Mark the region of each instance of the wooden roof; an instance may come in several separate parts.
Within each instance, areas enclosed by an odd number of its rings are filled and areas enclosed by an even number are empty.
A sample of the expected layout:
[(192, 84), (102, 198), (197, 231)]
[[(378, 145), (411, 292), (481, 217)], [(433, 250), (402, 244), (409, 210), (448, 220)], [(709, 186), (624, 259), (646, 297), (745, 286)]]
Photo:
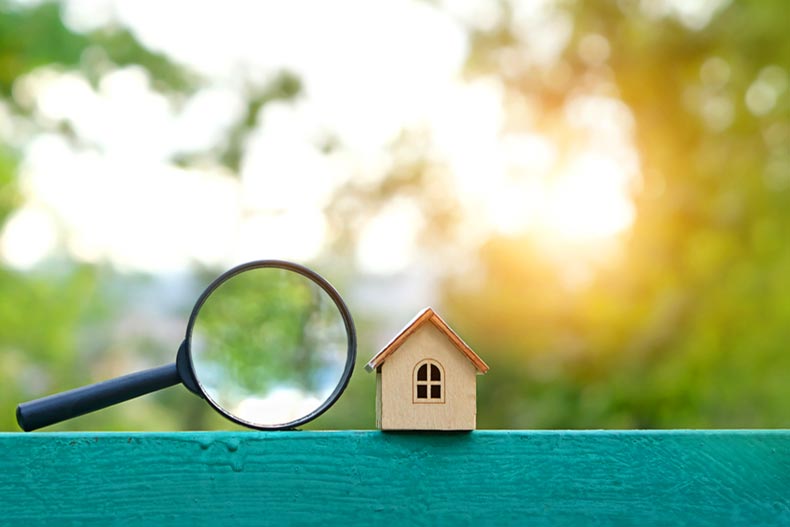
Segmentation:
[(373, 371), (377, 368), (408, 339), (410, 335), (427, 323), (431, 323), (438, 329), (447, 336), (457, 349), (467, 357), (475, 366), (479, 373), (483, 374), (487, 372), (489, 367), (447, 324), (432, 308), (428, 307), (418, 313), (395, 338), (391, 341), (369, 361), (365, 368), (369, 371)]

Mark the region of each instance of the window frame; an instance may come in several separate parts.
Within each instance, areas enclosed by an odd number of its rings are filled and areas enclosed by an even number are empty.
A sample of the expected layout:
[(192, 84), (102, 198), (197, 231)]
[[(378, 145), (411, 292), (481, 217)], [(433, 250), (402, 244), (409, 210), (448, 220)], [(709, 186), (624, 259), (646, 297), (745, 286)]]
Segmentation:
[[(413, 395), (412, 400), (414, 404), (444, 404), (446, 396), (446, 377), (444, 368), (437, 360), (429, 358), (420, 361), (416, 364), (413, 370), (412, 381), (412, 389)], [(418, 380), (418, 371), (423, 365), (427, 365), (426, 380)], [(418, 386), (426, 386), (426, 398), (417, 398)], [(440, 386), (440, 398), (435, 398), (430, 397), (433, 386)], [(430, 366), (436, 366), (439, 372), (439, 381), (433, 380)]]

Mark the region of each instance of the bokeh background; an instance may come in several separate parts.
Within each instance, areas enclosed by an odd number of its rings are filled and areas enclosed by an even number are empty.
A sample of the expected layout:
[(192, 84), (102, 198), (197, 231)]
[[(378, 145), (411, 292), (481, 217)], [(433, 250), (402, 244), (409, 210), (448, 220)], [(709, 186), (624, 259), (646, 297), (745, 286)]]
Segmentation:
[[(374, 428), (374, 378), (360, 367), (420, 309), (431, 304), (492, 368), (478, 383), (479, 428), (574, 428), (787, 427), (790, 420), (790, 9), (786, 0), (491, 1), (487, 0), (281, 2), (68, 0), (59, 3), (0, 0), (0, 430), (17, 430), (13, 411), (18, 402), (174, 360), (193, 302), (213, 277), (234, 264), (257, 258), (287, 258), (317, 269), (339, 289), (355, 315), (360, 339), (358, 368), (345, 395), (313, 428)], [(52, 430), (165, 430), (234, 428), (184, 389), (176, 387), (59, 425)]]

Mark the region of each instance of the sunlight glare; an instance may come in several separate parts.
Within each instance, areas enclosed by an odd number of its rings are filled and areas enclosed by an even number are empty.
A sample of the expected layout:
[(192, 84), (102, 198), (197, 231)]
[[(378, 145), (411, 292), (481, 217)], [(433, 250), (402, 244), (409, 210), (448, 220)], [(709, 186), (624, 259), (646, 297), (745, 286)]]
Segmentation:
[[(469, 49), (466, 14), (484, 12), (493, 20), (498, 13), (470, 0), (456, 4), (455, 17), (423, 2), (390, 0), (375, 4), (354, 0), (329, 5), (302, 2), (266, 5), (173, 2), (162, 5), (106, 0), (101, 17), (92, 19), (85, 0), (67, 0), (68, 20), (75, 27), (89, 27), (108, 16), (127, 27), (145, 44), (207, 78), (201, 89), (179, 101), (157, 90), (146, 70), (138, 66), (111, 67), (92, 84), (80, 73), (42, 67), (16, 81), (13, 97), (48, 122), (67, 122), (81, 141), (73, 144), (54, 134), (42, 134), (26, 147), (25, 196), (43, 204), (62, 228), (63, 242), (77, 259), (94, 262), (106, 259), (121, 268), (157, 271), (183, 268), (196, 261), (209, 265), (264, 255), (304, 260), (318, 256), (327, 244), (328, 228), (324, 210), (335, 192), (352, 178), (356, 183), (383, 178), (394, 164), (389, 147), (404, 134), (426, 132), (430, 159), (438, 159), (460, 204), (464, 235), (457, 243), (469, 252), (489, 234), (530, 235), (575, 243), (614, 237), (632, 224), (634, 213), (627, 187), (635, 171), (629, 113), (616, 98), (573, 96), (566, 104), (565, 123), (575, 153), (567, 154), (567, 144), (537, 123), (535, 102), (510, 100), (502, 80), (494, 76), (466, 79), (462, 73)], [(362, 226), (356, 257), (363, 271), (382, 274), (401, 272), (415, 259), (423, 215), (414, 203), (396, 199)], [(263, 108), (244, 144), (238, 175), (212, 165), (183, 169), (172, 162), (181, 154), (202, 151), (223, 140), (246, 110), (246, 97), (283, 69), (299, 77), (303, 89), (294, 100), (270, 102)], [(532, 6), (520, 5), (514, 21), (521, 47), (538, 62), (554, 60), (571, 33), (563, 13), (543, 0)], [(593, 35), (584, 40), (583, 53), (589, 62), (604, 62), (609, 51), (603, 39)], [(749, 100), (758, 110), (768, 105), (757, 90)], [(220, 38), (206, 40), (205, 27), (211, 22)], [(321, 141), (330, 136), (336, 149), (324, 152)]]
[(542, 218), (545, 231), (556, 235), (570, 242), (578, 242), (609, 238), (618, 234), (627, 229), (633, 221), (635, 213), (633, 204), (623, 183), (626, 179), (621, 168), (614, 161), (599, 154), (585, 153), (573, 160), (566, 173), (550, 184), (547, 189), (546, 204)]
[(302, 261), (308, 261), (316, 257), (322, 248), (327, 229), (325, 216), (319, 211), (301, 208), (274, 213), (261, 212), (245, 218), (241, 222), (239, 239), (235, 246), (235, 261), (241, 261), (268, 258)]
[(414, 204), (408, 201), (400, 199), (389, 204), (377, 215), (367, 223), (360, 236), (357, 253), (357, 258), (363, 270), (376, 274), (392, 274), (405, 268), (414, 258), (416, 237), (421, 227), (422, 217), (420, 212)]
[(57, 233), (57, 227), (52, 217), (46, 211), (34, 205), (28, 205), (16, 211), (5, 224), (0, 235), (0, 254), (5, 262), (16, 268), (25, 269), (32, 267), (50, 255), (55, 248), (58, 240)]

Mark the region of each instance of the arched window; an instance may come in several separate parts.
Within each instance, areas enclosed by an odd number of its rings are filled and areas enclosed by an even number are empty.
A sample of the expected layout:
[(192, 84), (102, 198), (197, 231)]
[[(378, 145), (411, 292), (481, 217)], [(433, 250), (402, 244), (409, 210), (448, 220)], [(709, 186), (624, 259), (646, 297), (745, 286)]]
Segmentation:
[(444, 378), (442, 366), (435, 360), (428, 359), (421, 362), (416, 365), (414, 371), (414, 396), (413, 401), (416, 403), (444, 403)]

